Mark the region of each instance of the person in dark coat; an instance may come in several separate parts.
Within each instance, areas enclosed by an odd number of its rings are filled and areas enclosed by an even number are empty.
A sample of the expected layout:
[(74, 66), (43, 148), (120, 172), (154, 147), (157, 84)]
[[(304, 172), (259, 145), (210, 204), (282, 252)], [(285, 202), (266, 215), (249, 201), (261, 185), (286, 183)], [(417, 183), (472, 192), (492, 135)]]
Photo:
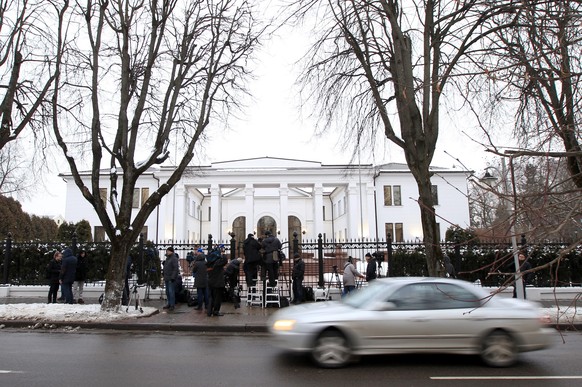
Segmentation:
[(73, 296), (72, 287), (74, 280), (75, 282), (76, 274), (77, 258), (73, 254), (71, 249), (68, 248), (63, 251), (62, 256), (63, 254), (61, 269), (59, 277), (59, 281), (61, 285), (63, 295), (65, 299), (65, 303), (69, 304), (73, 304)]
[(176, 281), (178, 277), (179, 273), (179, 263), (178, 258), (174, 251), (173, 247), (169, 246), (166, 250), (166, 259), (164, 262), (163, 273), (163, 277), (166, 289), (167, 303), (163, 308), (168, 310), (173, 311), (175, 307), (176, 297)]
[(279, 239), (272, 235), (271, 231), (267, 230), (265, 233), (266, 238), (262, 242), (262, 247), (264, 250), (264, 262), (268, 277), (268, 287), (275, 287), (276, 285), (278, 263), (278, 251), (281, 249), (282, 245)]
[[(518, 272), (522, 272), (533, 269), (532, 268), (531, 264), (527, 259), (526, 253), (520, 252), (518, 255), (519, 264), (519, 268)], [(521, 276), (519, 280), (522, 281), (523, 293), (523, 299), (526, 299), (526, 286), (532, 283), (533, 277), (533, 273), (531, 272), (525, 274)], [(513, 294), (513, 298), (517, 298), (517, 287), (515, 283), (514, 285)], [(515, 269), (515, 263), (511, 266)]]
[(293, 293), (293, 304), (299, 304), (303, 302), (303, 288), (302, 283), (304, 278), (305, 264), (301, 257), (300, 253), (294, 253), (294, 264), (292, 272), (292, 277), (293, 283), (292, 282)]
[(195, 259), (192, 266), (192, 273), (194, 277), (194, 285), (197, 290), (197, 296), (198, 304), (195, 310), (200, 310), (204, 307), (208, 312), (209, 308), (208, 274), (206, 264), (206, 258), (203, 252), (203, 248), (198, 248), (195, 254)]
[(444, 267), (446, 272), (446, 276), (452, 278), (456, 278), (456, 271), (454, 266), (451, 262), (450, 257), (447, 255), (445, 255), (444, 258)]
[(248, 234), (248, 236), (243, 243), (243, 250), (245, 258), (245, 277), (247, 288), (249, 288), (256, 285), (257, 273), (258, 266), (261, 264), (261, 244), (255, 239), (253, 234)]
[(240, 269), (243, 259), (239, 257), (240, 258), (235, 258), (230, 261), (225, 270), (225, 279), (228, 284), (228, 295), (229, 299), (233, 302), (235, 309), (240, 308), (240, 295), (238, 282), (239, 282)]
[(75, 281), (73, 285), (73, 297), (75, 301), (80, 304), (84, 304), (83, 295), (84, 284), (87, 278), (87, 270), (86, 251), (82, 250), (78, 253), (77, 259), (77, 263)]
[(48, 303), (57, 303), (57, 296), (59, 288), (59, 278), (61, 269), (62, 259), (62, 253), (59, 251), (55, 251), (53, 257), (47, 265), (47, 275), (49, 280), (49, 284)]
[(222, 301), (222, 297), (225, 287), (225, 282), (224, 267), (227, 263), (227, 259), (224, 253), (224, 248), (221, 248), (221, 256), (211, 263), (207, 269), (208, 273), (208, 283), (210, 291), (210, 301), (211, 305), (207, 312), (207, 316), (224, 316), (220, 311)]
[(365, 256), (367, 262), (366, 273), (366, 281), (369, 282), (377, 278), (377, 265), (376, 261), (369, 252)]

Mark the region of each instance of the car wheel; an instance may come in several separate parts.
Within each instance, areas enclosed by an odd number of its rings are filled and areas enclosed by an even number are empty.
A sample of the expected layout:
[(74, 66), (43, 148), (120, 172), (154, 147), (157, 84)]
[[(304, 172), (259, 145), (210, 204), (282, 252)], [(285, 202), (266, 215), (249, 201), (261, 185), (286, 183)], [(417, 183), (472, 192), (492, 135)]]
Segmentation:
[(505, 332), (501, 331), (494, 331), (484, 339), (481, 351), (481, 357), (486, 364), (492, 367), (507, 367), (512, 365), (516, 362), (518, 355), (517, 346), (512, 336)]
[(312, 351), (312, 358), (317, 365), (324, 368), (337, 368), (345, 366), (349, 361), (351, 357), (351, 350), (347, 339), (340, 331), (326, 331), (318, 336)]

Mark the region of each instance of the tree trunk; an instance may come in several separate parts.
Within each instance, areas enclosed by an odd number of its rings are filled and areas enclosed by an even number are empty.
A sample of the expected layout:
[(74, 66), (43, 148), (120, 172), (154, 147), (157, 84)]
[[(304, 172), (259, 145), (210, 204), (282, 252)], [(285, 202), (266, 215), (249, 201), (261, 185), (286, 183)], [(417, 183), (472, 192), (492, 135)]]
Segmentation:
[(101, 311), (118, 312), (120, 309), (126, 271), (127, 258), (133, 243), (128, 242), (121, 238), (115, 238), (119, 240), (112, 241), (111, 246), (111, 257), (106, 277), (106, 284), (104, 292), (104, 298), (101, 307)]

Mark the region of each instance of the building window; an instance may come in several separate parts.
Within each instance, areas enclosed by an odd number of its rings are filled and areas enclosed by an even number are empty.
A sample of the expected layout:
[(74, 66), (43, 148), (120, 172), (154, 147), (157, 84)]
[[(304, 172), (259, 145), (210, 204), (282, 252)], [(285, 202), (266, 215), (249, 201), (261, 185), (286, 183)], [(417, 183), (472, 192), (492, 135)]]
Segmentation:
[(143, 206), (145, 202), (146, 202), (150, 195), (149, 192), (149, 188), (142, 188), (141, 191), (141, 206)]
[(440, 224), (441, 223), (436, 223), (436, 232), (437, 240), (440, 241), (441, 241)]
[(326, 208), (324, 205), (322, 209), (323, 213), (323, 221), (326, 221)]
[(138, 188), (134, 188), (133, 193), (132, 204), (132, 208), (139, 208), (140, 206), (140, 189)]
[(401, 204), (401, 186), (397, 185), (392, 186), (388, 185), (383, 187), (384, 189), (384, 206), (400, 206)]
[(212, 215), (211, 212), (211, 207), (209, 207), (208, 210), (208, 221), (211, 221), (212, 220), (211, 215)]
[(105, 231), (103, 226), (95, 226), (94, 229), (94, 242), (104, 242), (105, 240)]
[(99, 188), (99, 194), (100, 198), (102, 201), (105, 208), (107, 207), (107, 201), (108, 203), (107, 196), (107, 188)]
[(385, 235), (387, 240), (389, 235), (393, 242), (404, 242), (403, 233), (403, 223), (385, 223)]
[(433, 205), (437, 205), (439, 204), (438, 197), (438, 186), (436, 185), (431, 185), (431, 194), (432, 192)]
[(338, 202), (338, 217), (343, 215), (343, 201), (341, 198)]

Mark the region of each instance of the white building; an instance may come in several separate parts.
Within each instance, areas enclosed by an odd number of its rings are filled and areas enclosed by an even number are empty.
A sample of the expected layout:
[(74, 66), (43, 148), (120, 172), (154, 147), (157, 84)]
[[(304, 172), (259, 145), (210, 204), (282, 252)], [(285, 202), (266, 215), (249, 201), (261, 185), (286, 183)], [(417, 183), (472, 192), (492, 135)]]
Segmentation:
[[(386, 239), (388, 232), (394, 241), (413, 241), (422, 236), (417, 184), (406, 165), (393, 163), (378, 166), (368, 165), (325, 165), (319, 162), (268, 157), (211, 163), (207, 166), (192, 167), (186, 171), (178, 185), (163, 199), (158, 209), (151, 214), (143, 231), (149, 241), (205, 241), (210, 233), (215, 241), (230, 240), (229, 233), (233, 232), (238, 240), (243, 240), (249, 232), (261, 236), (267, 229), (277, 233), (282, 240), (291, 239), (294, 231), (302, 238), (315, 239), (321, 233), (326, 239), (347, 240), (363, 238)], [(466, 228), (469, 224), (469, 212), (467, 192), (467, 172), (453, 169), (431, 168), (434, 173), (432, 180), (436, 204), (435, 208), (442, 237), (451, 223)], [(95, 240), (101, 240), (105, 237), (97, 216), (76, 187), (70, 174), (61, 174), (67, 180), (66, 219), (69, 223), (87, 219), (94, 229)], [(172, 172), (173, 167), (159, 167), (141, 176), (134, 192), (134, 204), (136, 211), (144, 200), (162, 184)], [(107, 187), (108, 175), (104, 173), (100, 186)], [(102, 197), (108, 197), (107, 188), (102, 188)], [(90, 175), (88, 171), (84, 176), (88, 185)]]

